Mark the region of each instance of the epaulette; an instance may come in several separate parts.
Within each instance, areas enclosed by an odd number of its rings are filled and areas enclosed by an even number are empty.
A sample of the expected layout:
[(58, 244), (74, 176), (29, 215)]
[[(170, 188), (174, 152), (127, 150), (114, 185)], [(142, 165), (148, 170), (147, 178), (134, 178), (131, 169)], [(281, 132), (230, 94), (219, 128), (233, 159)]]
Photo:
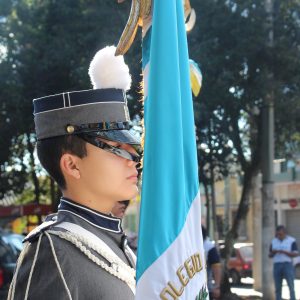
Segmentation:
[(58, 224), (59, 222), (57, 216), (57, 214), (50, 214), (52, 215), (48, 215), (43, 223), (34, 229), (24, 238), (23, 243), (28, 242), (32, 242), (38, 238), (42, 233), (54, 225)]

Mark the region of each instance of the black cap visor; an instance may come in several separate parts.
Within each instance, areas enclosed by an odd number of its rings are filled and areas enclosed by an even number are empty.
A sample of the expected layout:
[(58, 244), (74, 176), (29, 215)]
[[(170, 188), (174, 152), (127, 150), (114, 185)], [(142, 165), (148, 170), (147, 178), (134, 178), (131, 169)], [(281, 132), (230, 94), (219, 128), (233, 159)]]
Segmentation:
[(128, 151), (128, 149), (122, 149), (121, 146), (117, 146), (111, 145), (107, 143), (109, 141), (102, 141), (103, 137), (98, 135), (93, 135), (85, 133), (86, 134), (79, 134), (78, 136), (87, 142), (105, 151), (109, 152), (126, 159), (129, 160), (134, 161), (138, 163), (140, 162), (141, 154), (140, 150), (140, 146), (136, 144), (130, 144), (130, 146), (134, 149), (135, 153), (132, 152), (134, 151)]
[(113, 141), (125, 144), (136, 145), (140, 145), (140, 139), (135, 136), (128, 131), (130, 130), (107, 130), (105, 131), (100, 131), (88, 132), (87, 134), (90, 136), (96, 137), (100, 137), (107, 140), (112, 141)]

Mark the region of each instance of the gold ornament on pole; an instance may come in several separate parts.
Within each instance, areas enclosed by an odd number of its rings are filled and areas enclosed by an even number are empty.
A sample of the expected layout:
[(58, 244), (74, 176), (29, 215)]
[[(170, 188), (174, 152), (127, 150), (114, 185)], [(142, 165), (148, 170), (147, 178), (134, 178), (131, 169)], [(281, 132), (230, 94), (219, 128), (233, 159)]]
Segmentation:
[[(115, 54), (116, 55), (124, 55), (128, 50), (132, 44), (135, 38), (139, 24), (141, 27), (143, 23), (143, 19), (149, 17), (151, 14), (151, 8), (152, 0), (132, 0), (130, 14), (127, 23), (119, 41)], [(126, 0), (120, 0), (117, 2), (121, 3)]]
[[(128, 20), (118, 43), (115, 54), (116, 56), (123, 55), (128, 51), (132, 44), (135, 38), (138, 26), (143, 26), (143, 20), (147, 19), (151, 17), (152, 0), (132, 0), (130, 14)], [(196, 15), (194, 10), (191, 6), (189, 0), (183, 0), (184, 6), (185, 16), (185, 20), (188, 20), (186, 24), (186, 30), (189, 31), (194, 27), (196, 19)], [(123, 2), (126, 0), (118, 0), (118, 4)]]

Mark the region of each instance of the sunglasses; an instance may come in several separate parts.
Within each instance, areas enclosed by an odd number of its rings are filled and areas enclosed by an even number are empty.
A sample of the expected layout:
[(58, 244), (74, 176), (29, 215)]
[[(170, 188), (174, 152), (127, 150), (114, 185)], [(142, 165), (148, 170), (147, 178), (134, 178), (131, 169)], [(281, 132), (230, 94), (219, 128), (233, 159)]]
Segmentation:
[[(122, 148), (110, 145), (100, 140), (96, 137), (87, 135), (88, 134), (80, 134), (78, 136), (87, 142), (107, 152), (114, 154), (118, 156), (135, 162), (138, 163), (140, 162), (141, 158), (139, 154), (134, 154), (123, 149)], [(139, 146), (131, 145), (134, 148), (136, 152), (139, 152)]]

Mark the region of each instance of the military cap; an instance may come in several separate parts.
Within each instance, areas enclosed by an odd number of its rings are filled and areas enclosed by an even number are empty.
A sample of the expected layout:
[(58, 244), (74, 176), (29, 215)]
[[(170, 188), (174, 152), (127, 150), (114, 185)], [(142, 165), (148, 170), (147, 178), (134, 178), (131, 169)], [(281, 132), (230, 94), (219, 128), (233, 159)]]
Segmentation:
[(129, 132), (129, 126), (130, 118), (127, 105), (126, 92), (130, 87), (131, 81), (128, 66), (125, 64), (123, 56), (115, 57), (115, 47), (111, 46), (98, 51), (91, 62), (89, 69), (89, 73), (94, 89), (66, 92), (39, 98), (33, 100), (35, 126), (37, 138), (39, 140), (65, 135), (82, 134), (90, 134), (99, 136), (109, 140), (135, 145), (140, 143), (139, 139)]

